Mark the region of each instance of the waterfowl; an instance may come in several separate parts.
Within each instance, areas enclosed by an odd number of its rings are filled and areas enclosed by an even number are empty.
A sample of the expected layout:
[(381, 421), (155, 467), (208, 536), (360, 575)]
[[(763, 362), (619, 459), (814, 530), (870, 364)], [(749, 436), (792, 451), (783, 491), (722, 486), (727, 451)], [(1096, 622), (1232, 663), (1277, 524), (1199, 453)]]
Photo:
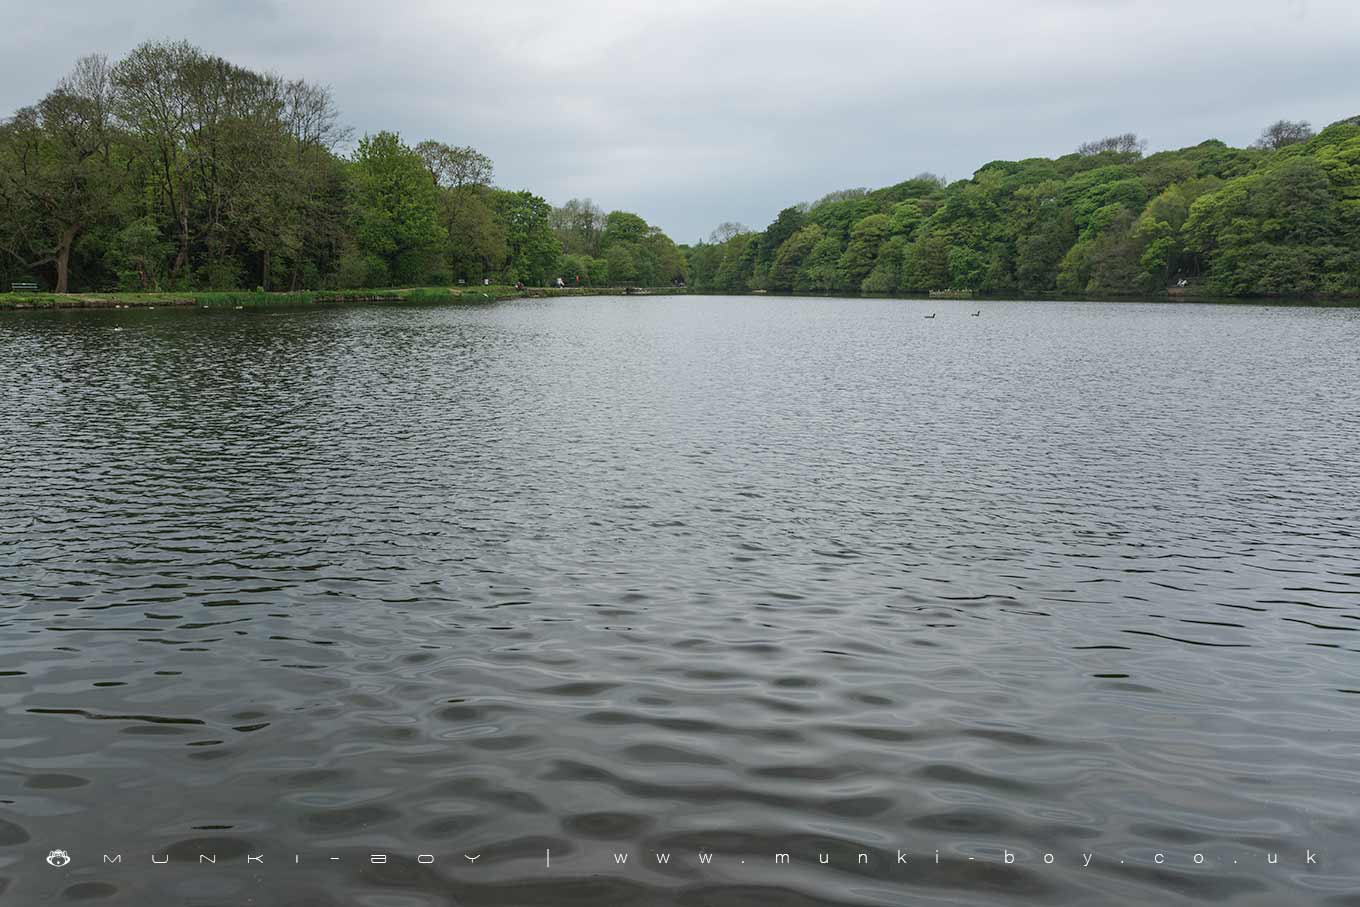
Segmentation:
[(933, 319), (936, 317), (936, 313), (932, 313), (923, 317), (927, 319)]
[(972, 313), (971, 312), (971, 317), (979, 317), (981, 313), (980, 310), (978, 310)]

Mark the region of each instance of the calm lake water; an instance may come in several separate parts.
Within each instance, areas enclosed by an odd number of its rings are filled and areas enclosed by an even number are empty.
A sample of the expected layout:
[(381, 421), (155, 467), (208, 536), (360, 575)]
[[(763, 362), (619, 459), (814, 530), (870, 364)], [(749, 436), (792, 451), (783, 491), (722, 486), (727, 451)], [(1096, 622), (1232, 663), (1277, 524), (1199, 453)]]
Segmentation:
[(0, 897), (6, 903), (369, 905), (1304, 904), (1360, 904), (1360, 310), (1286, 307), (674, 297), (561, 299), (471, 307), (0, 313)]

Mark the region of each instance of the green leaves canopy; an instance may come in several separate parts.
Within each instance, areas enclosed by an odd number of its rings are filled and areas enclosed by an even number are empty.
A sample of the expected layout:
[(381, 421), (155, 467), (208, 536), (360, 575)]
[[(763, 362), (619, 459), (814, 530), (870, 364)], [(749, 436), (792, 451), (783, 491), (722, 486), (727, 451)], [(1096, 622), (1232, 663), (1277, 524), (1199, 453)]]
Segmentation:
[(926, 176), (874, 191), (856, 189), (830, 194), (814, 205), (786, 207), (762, 234), (741, 234), (716, 243), (702, 243), (688, 251), (696, 287), (729, 293), (765, 288), (778, 291), (894, 293), (954, 289), (1000, 293), (1157, 294), (1182, 279), (1224, 295), (1360, 295), (1360, 118), (1338, 122), (1312, 137), (1295, 128), (1287, 142), (1266, 143), (1270, 148), (1234, 149), (1216, 140), (1144, 157), (1130, 136), (1115, 137), (1120, 143), (1058, 158), (990, 162), (968, 179), (948, 185)]

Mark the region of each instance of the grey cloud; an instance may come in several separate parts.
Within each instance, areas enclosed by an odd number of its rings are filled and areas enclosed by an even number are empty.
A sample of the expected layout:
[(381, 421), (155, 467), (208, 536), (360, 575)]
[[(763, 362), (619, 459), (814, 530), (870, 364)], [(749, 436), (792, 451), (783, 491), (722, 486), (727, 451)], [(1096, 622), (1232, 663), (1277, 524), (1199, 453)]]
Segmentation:
[(80, 54), (99, 50), (117, 57), (145, 39), (182, 37), (243, 64), (332, 85), (347, 122), (359, 132), (395, 128), (411, 141), (429, 137), (475, 146), (494, 157), (501, 185), (536, 190), (557, 204), (575, 195), (638, 212), (682, 241), (693, 241), (723, 219), (764, 226), (783, 206), (847, 186), (888, 184), (925, 170), (963, 178), (988, 160), (1065, 153), (1087, 138), (1134, 129), (1155, 148), (1178, 147), (1212, 137), (1243, 145), (1274, 118), (1308, 119), (1318, 125), (1359, 113), (1353, 59), (1360, 42), (1360, 6), (1348, 0), (1287, 0), (1283, 2), (1082, 0), (910, 2), (617, 2), (613, 0), (511, 0), (491, 5), (460, 2), (200, 2), (171, 10), (162, 2), (21, 4), (0, 0), (0, 110), (7, 111), (40, 98)]

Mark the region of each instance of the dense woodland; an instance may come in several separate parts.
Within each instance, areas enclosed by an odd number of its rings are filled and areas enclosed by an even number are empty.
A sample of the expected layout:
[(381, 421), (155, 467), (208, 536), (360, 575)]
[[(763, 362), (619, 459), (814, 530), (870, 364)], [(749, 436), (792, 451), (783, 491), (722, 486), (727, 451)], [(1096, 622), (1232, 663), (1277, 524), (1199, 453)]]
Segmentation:
[(1145, 144), (1132, 133), (1091, 142), (1065, 157), (989, 162), (968, 179), (947, 184), (929, 173), (877, 191), (859, 189), (833, 193), (815, 203), (785, 208), (763, 232), (749, 232), (738, 224), (723, 224), (709, 241), (686, 250), (692, 286), (708, 290), (890, 294), (952, 289), (984, 293), (1102, 295), (1161, 293), (1182, 281), (1204, 292), (1223, 295), (1360, 296), (1360, 116), (1313, 133), (1308, 124), (1282, 121), (1267, 128), (1252, 147), (1239, 150), (1214, 139), (1186, 149), (1144, 155)]
[(326, 88), (245, 69), (181, 42), (143, 44), (115, 65), (102, 56), (85, 57), (45, 98), (0, 124), (0, 285), (29, 280), (56, 292), (98, 290), (244, 289), (287, 290), (454, 284), (458, 281), (542, 285), (562, 276), (568, 283), (668, 284), (685, 280), (684, 258), (670, 239), (636, 215), (619, 211), (606, 214), (590, 201), (574, 201), (557, 210), (529, 191), (511, 191), (493, 186), (493, 161), (472, 148), (430, 140), (408, 146), (397, 134), (381, 132), (352, 141)]
[(182, 42), (144, 44), (115, 64), (100, 56), (85, 57), (45, 98), (0, 123), (0, 286), (27, 280), (58, 292), (100, 290), (246, 289), (291, 290), (492, 282), (654, 286), (685, 283), (700, 290), (891, 294), (947, 289), (986, 293), (1094, 295), (1160, 293), (1183, 280), (1200, 291), (1226, 295), (1360, 296), (1360, 116), (1314, 133), (1307, 123), (1276, 122), (1248, 149), (1217, 141), (1149, 155), (1133, 133), (1088, 143), (1063, 158), (991, 162), (966, 179), (948, 183), (928, 173), (880, 190), (851, 189), (787, 208), (761, 233), (727, 222), (704, 243), (680, 247), (637, 215), (575, 199), (556, 209), (531, 192), (496, 188), (492, 160), (472, 148), (431, 140), (409, 145), (391, 131), (352, 139), (325, 87), (248, 70)]

